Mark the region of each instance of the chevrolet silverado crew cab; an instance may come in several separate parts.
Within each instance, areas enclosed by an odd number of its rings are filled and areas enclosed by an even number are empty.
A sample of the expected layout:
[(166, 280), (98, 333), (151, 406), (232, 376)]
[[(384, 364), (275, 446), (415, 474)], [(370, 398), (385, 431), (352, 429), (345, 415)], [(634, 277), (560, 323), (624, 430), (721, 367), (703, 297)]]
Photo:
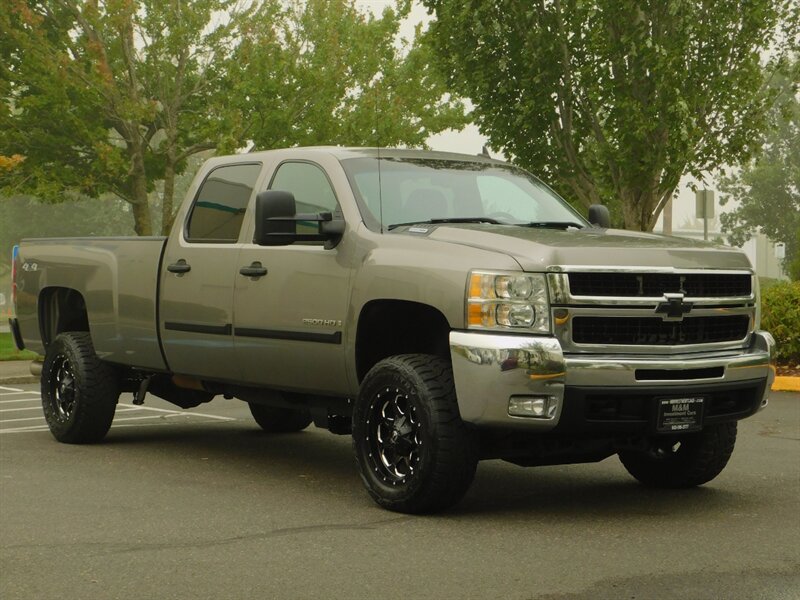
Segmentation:
[(131, 392), (140, 404), (148, 392), (187, 409), (221, 396), (246, 401), (256, 422), (269, 433), (295, 432), (311, 424), (352, 437), (356, 462), (367, 491), (382, 507), (401, 512), (432, 512), (454, 505), (470, 487), (479, 459), (501, 459), (525, 466), (599, 461), (616, 454), (630, 474), (645, 485), (670, 488), (702, 485), (722, 472), (734, 448), (738, 422), (765, 407), (771, 380), (772, 337), (760, 329), (757, 281), (748, 259), (739, 250), (653, 234), (609, 229), (605, 207), (591, 207), (588, 221), (533, 175), (503, 162), (482, 157), (409, 150), (322, 148), (294, 148), (209, 159), (195, 178), (169, 237), (23, 240), (14, 257), (15, 316), (11, 323), (17, 345), (45, 354), (41, 383), (44, 414), (55, 439), (68, 443), (97, 442), (108, 432), (120, 393)]

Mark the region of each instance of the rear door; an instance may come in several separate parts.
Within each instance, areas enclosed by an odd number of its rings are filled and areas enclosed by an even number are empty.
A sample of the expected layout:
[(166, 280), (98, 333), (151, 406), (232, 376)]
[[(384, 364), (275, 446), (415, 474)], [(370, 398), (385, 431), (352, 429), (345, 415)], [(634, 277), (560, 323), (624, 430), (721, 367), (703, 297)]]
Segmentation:
[(181, 229), (175, 228), (166, 248), (162, 269), (159, 324), (165, 355), (172, 372), (211, 379), (238, 380), (240, 375), (233, 343), (233, 296), (241, 234), (246, 212), (262, 169), (261, 163), (251, 162), (236, 164), (223, 164), (212, 169), (201, 183)]
[[(347, 325), (351, 248), (346, 236), (335, 249), (325, 249), (322, 242), (298, 242), (289, 246), (267, 247), (254, 245), (251, 239), (242, 244), (236, 268), (245, 268), (257, 265), (267, 271), (260, 277), (236, 275), (234, 307), (235, 339), (237, 358), (242, 370), (242, 381), (249, 384), (331, 394), (346, 394), (348, 387), (343, 343)], [(279, 164), (270, 180), (269, 189), (292, 192), (295, 196), (298, 213), (340, 212), (337, 193), (325, 170), (316, 162), (304, 160), (288, 160)], [(297, 223), (298, 233), (316, 233), (316, 225)]]

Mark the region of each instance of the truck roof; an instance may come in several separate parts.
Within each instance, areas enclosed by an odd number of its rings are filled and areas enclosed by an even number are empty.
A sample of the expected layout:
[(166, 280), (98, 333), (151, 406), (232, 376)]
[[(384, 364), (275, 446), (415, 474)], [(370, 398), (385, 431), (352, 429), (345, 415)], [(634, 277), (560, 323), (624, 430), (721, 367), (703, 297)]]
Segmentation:
[(340, 160), (355, 158), (417, 158), (476, 162), (492, 164), (506, 164), (506, 162), (481, 155), (477, 155), (414, 149), (362, 147), (314, 146), (249, 152), (251, 153), (216, 157), (218, 159), (230, 159), (241, 160), (243, 156), (255, 158), (266, 157), (277, 153), (289, 155), (301, 152), (318, 152), (333, 156)]

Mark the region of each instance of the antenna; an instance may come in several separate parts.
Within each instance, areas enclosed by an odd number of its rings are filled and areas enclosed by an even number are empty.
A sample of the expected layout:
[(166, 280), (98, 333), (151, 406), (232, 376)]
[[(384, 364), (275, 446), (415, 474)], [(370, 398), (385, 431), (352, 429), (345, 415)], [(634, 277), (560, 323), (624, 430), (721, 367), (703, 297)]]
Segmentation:
[(376, 75), (375, 92), (375, 102), (374, 106), (375, 112), (375, 130), (377, 157), (378, 187), (379, 210), (380, 228), (381, 233), (384, 233), (383, 205), (382, 198), (381, 158), (380, 149), (381, 151), (381, 144), (379, 124), (379, 110), (378, 106), (380, 97), (379, 94), (379, 89), (381, 78), (380, 73)]

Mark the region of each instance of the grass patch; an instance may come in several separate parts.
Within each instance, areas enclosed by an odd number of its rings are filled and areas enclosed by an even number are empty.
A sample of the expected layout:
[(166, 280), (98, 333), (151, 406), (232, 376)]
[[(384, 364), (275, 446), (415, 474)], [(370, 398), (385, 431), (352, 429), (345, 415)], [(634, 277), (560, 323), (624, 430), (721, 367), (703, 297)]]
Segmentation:
[(25, 360), (34, 360), (38, 356), (35, 352), (27, 351), (28, 350), (20, 351), (16, 349), (11, 333), (0, 333), (0, 361)]

